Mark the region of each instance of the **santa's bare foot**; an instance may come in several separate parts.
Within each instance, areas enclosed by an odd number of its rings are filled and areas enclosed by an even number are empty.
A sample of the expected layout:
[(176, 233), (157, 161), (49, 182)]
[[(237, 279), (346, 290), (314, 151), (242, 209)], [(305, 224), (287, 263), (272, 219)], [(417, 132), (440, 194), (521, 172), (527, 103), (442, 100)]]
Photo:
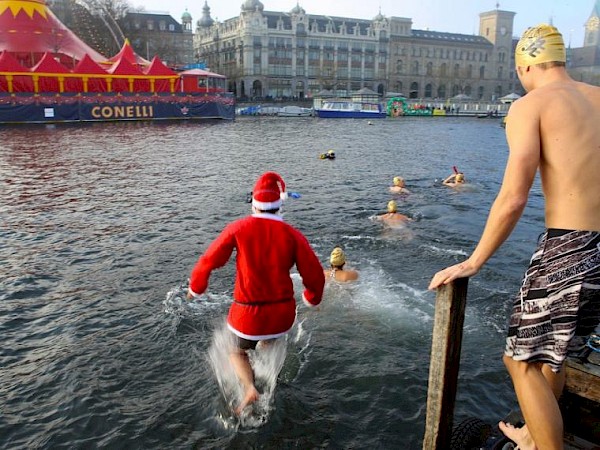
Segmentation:
[(516, 428), (511, 424), (503, 422), (499, 422), (499, 426), (500, 430), (504, 433), (504, 435), (517, 444), (519, 450), (536, 450), (537, 448), (532, 438), (526, 425), (520, 428)]
[(238, 407), (234, 410), (236, 415), (240, 415), (245, 408), (249, 405), (257, 401), (259, 397), (259, 393), (257, 389), (253, 386), (252, 386), (246, 390), (245, 395)]

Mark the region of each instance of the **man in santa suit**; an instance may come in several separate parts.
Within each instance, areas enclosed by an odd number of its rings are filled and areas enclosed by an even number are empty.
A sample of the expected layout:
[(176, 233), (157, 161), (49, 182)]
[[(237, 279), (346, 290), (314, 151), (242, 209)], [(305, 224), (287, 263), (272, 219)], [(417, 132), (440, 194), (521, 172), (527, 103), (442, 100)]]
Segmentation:
[(279, 212), (283, 200), (287, 195), (283, 179), (276, 172), (265, 172), (256, 182), (252, 195), (252, 208), (253, 214), (230, 223), (210, 245), (197, 262), (191, 273), (187, 299), (199, 296), (207, 289), (209, 277), (213, 270), (226, 264), (235, 248), (236, 254), (236, 276), (233, 295), (233, 302), (228, 314), (227, 325), (236, 338), (237, 348), (232, 351), (230, 359), (245, 391), (244, 397), (235, 411), (239, 414), (247, 406), (258, 399), (259, 394), (254, 384), (254, 374), (246, 350), (255, 349), (258, 342), (276, 339), (286, 334), (293, 326), (296, 315), (296, 304), (290, 271), (295, 264), (302, 279), (305, 289), (302, 296), (304, 303), (312, 308), (321, 302), (325, 282), (322, 267), (318, 258), (301, 232), (284, 222)]

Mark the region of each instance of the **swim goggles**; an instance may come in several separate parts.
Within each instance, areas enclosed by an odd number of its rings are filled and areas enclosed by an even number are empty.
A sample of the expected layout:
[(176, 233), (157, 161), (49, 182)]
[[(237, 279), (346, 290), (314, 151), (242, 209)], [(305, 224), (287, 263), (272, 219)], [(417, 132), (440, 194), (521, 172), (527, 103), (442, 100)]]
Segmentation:
[(589, 337), (586, 344), (589, 348), (596, 352), (600, 352), (600, 335), (596, 334), (593, 334), (589, 336)]

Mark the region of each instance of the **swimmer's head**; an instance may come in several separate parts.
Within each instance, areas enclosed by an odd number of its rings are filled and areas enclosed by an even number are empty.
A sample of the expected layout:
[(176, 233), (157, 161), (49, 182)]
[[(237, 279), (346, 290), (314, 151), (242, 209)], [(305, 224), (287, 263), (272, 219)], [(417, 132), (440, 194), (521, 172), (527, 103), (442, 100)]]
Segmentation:
[(393, 213), (397, 212), (397, 205), (396, 201), (392, 200), (390, 201), (389, 201), (387, 205), (387, 209), (388, 213)]
[(462, 173), (458, 173), (455, 178), (455, 181), (459, 183), (465, 182), (464, 181), (464, 174)]
[(397, 176), (393, 178), (393, 182), (394, 186), (403, 187), (405, 186), (404, 178)]
[(515, 51), (515, 63), (517, 67), (526, 67), (551, 62), (566, 63), (566, 51), (563, 38), (558, 29), (551, 25), (545, 24), (540, 24), (536, 26), (528, 28), (523, 34), (521, 38), (518, 42)]
[(330, 258), (330, 263), (332, 267), (341, 267), (345, 264), (346, 260), (345, 255), (341, 247), (335, 247), (331, 253)]

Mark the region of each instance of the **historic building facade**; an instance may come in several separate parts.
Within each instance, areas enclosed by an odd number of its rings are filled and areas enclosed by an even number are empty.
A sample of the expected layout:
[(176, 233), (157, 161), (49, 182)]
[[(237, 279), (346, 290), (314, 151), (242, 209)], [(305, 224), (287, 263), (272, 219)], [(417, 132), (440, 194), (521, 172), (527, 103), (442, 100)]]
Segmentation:
[(460, 95), (474, 99), (493, 100), (519, 89), (520, 85), (514, 71), (513, 12), (495, 10), (480, 14), (480, 27), (478, 36), (411, 29), (409, 19), (402, 22), (393, 17), (389, 20), (391, 28), (391, 45), (389, 81), (388, 89), (401, 92), (412, 98), (432, 98), (443, 99)]
[(595, 4), (589, 17), (585, 24), (585, 34), (583, 47), (568, 49), (568, 68), (569, 72), (574, 79), (585, 82), (600, 85), (600, 0), (596, 0)]
[[(411, 18), (387, 17), (380, 13), (370, 20), (307, 14), (298, 3), (290, 12), (267, 12), (260, 0), (244, 0), (239, 16), (220, 22), (212, 20), (207, 0), (194, 31), (192, 16), (186, 11), (181, 15), (181, 24), (169, 15), (130, 10), (116, 21), (101, 21), (75, 0), (48, 0), (48, 4), (61, 20), (92, 46), (104, 54), (113, 54), (121, 48), (122, 41), (126, 36), (140, 55), (150, 58), (157, 53), (171, 67), (204, 62), (210, 70), (228, 76), (230, 90), (239, 98), (309, 97), (326, 89), (339, 96), (365, 87), (382, 94), (396, 92), (412, 98), (431, 99), (447, 99), (461, 94), (476, 100), (491, 101), (513, 92), (524, 94), (514, 70), (514, 49), (518, 39), (513, 36), (513, 12), (496, 9), (479, 14), (479, 33), (473, 35), (413, 29)], [(567, 68), (574, 79), (600, 85), (600, 0), (597, 0), (585, 25), (585, 39), (582, 47), (572, 48), (569, 42)], [(117, 21), (120, 28), (112, 28)]]
[(164, 63), (172, 67), (180, 67), (196, 62), (193, 47), (193, 34), (192, 17), (187, 11), (182, 14), (181, 24), (168, 14), (129, 11), (119, 22), (124, 34), (129, 40), (136, 53), (150, 60), (154, 55), (158, 55)]
[(520, 85), (514, 74), (513, 12), (496, 10), (480, 14), (479, 36), (412, 29), (412, 19), (397, 17), (386, 17), (380, 13), (370, 20), (311, 15), (298, 5), (289, 12), (266, 12), (260, 0), (247, 0), (242, 4), (240, 16), (216, 23), (210, 16), (210, 7), (205, 2), (202, 18), (198, 20), (194, 40), (194, 50), (211, 70), (228, 76), (231, 90), (239, 97), (306, 97), (327, 89), (340, 96), (365, 87), (381, 93), (398, 92), (412, 98), (442, 99), (461, 94), (477, 99), (491, 100), (519, 89)]

